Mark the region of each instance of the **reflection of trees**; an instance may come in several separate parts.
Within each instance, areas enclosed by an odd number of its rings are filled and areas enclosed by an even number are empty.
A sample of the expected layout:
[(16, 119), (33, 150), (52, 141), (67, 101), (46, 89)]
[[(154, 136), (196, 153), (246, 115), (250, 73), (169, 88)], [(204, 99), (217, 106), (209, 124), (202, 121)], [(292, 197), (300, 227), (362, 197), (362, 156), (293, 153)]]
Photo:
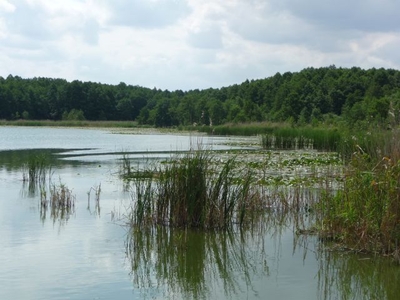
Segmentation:
[(320, 253), (319, 262), (318, 282), (319, 294), (319, 299), (399, 299), (400, 291), (400, 271), (399, 266), (388, 259), (376, 257), (363, 257), (357, 254), (333, 252), (323, 248)]
[(191, 299), (207, 298), (221, 289), (227, 298), (232, 298), (240, 292), (252, 289), (252, 280), (256, 277), (269, 275), (264, 248), (265, 227), (260, 225), (249, 230), (218, 232), (211, 231), (207, 232), (191, 230), (182, 230), (159, 226), (138, 230), (133, 229), (128, 236), (126, 244), (127, 255), (131, 264), (131, 270), (134, 286), (138, 288), (149, 297), (162, 293), (164, 297)]

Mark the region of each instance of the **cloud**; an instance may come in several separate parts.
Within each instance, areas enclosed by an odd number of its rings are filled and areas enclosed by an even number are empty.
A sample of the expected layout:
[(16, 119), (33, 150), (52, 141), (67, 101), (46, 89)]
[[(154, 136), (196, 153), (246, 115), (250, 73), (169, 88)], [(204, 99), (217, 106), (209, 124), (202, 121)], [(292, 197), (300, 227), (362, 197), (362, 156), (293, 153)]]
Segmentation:
[(13, 12), (15, 10), (15, 6), (13, 4), (6, 0), (0, 0), (0, 13), (4, 12), (7, 13)]
[(10, 1), (0, 0), (0, 76), (6, 77), (10, 73), (24, 77), (44, 76), (114, 83), (125, 82), (131, 84), (164, 89), (188, 89), (218, 87), (239, 83), (247, 79), (264, 78), (273, 75), (277, 72), (297, 71), (310, 66), (319, 67), (333, 64), (345, 67), (359, 66), (363, 68), (378, 67), (399, 68), (400, 58), (397, 50), (400, 43), (400, 24), (396, 15), (400, 8), (400, 2), (393, 0), (374, 1), (370, 0), (335, 1), (243, 0), (72, 0), (59, 1), (39, 0), (20, 0)]
[(202, 28), (199, 30), (195, 32), (193, 32), (189, 34), (188, 42), (193, 46), (197, 48), (212, 49), (217, 49), (222, 47), (222, 32), (221, 28), (217, 25), (215, 23), (215, 25), (207, 27)]
[(292, 14), (310, 23), (326, 28), (338, 30), (349, 30), (372, 31), (376, 32), (383, 31), (400, 30), (400, 24), (398, 21), (398, 11), (400, 11), (400, 2), (396, 0), (383, 0), (379, 1), (373, 0), (354, 0), (350, 1), (346, 0), (327, 1), (311, 0), (296, 1), (284, 0), (270, 0), (271, 5), (276, 7), (281, 10), (288, 11)]
[(149, 0), (145, 1), (139, 0), (108, 0), (108, 7), (112, 14), (111, 19), (112, 24), (119, 25), (143, 28), (157, 28), (167, 26), (175, 23), (189, 12), (189, 8), (185, 1), (171, 0)]
[(7, 25), (9, 31), (30, 40), (46, 40), (50, 38), (52, 34), (49, 26), (46, 26), (46, 15), (37, 7), (32, 5), (28, 5), (23, 1), (15, 1), (15, 10), (10, 14), (6, 21)]

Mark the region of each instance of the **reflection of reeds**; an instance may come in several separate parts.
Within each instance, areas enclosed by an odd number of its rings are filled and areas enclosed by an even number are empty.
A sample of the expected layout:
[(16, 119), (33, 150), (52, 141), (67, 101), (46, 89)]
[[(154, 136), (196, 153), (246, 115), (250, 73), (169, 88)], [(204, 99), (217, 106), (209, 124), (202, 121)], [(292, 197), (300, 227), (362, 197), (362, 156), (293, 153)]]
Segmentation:
[(329, 251), (325, 248), (318, 252), (319, 271), (317, 276), (318, 282), (318, 299), (398, 299), (400, 291), (400, 274), (398, 266), (394, 264), (386, 258), (362, 256), (352, 253)]
[[(154, 297), (162, 295), (165, 299), (174, 295), (183, 299), (208, 299), (218, 290), (222, 290), (227, 298), (231, 298), (244, 290), (252, 290), (252, 282), (255, 276), (264, 277), (269, 275), (269, 270), (266, 260), (266, 254), (264, 248), (264, 231), (266, 227), (261, 225), (250, 231), (242, 230), (238, 232), (228, 231), (219, 232), (209, 231), (205, 232), (194, 230), (174, 229), (169, 227), (157, 226), (146, 227), (141, 230), (131, 230), (127, 236), (126, 247), (126, 253), (129, 260), (134, 286), (143, 293), (147, 292), (149, 297)], [(237, 274), (242, 274), (239, 279)]]
[(91, 187), (87, 193), (88, 195), (88, 203), (87, 208), (89, 212), (91, 211), (90, 206), (91, 192), (93, 191), (95, 194), (95, 212), (99, 217), (100, 213), (100, 202), (101, 186), (101, 182), (99, 185)]

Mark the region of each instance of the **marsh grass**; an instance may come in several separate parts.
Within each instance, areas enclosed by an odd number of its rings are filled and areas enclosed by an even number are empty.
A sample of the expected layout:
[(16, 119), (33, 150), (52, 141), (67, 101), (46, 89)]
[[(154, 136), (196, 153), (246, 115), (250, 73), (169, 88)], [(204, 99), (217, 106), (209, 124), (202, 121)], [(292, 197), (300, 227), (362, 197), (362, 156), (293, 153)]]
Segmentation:
[(341, 134), (337, 129), (327, 128), (320, 128), (306, 127), (300, 128), (284, 127), (273, 128), (269, 133), (261, 134), (261, 144), (264, 149), (282, 149), (286, 150), (291, 149), (311, 149), (329, 151), (337, 151), (341, 143)]
[(400, 224), (400, 162), (399, 158), (400, 148), (399, 142), (400, 134), (398, 130), (393, 130), (389, 136), (385, 134), (378, 138), (371, 138), (364, 149), (357, 143), (343, 179), (343, 188), (335, 192), (326, 192), (320, 203), (320, 207), (322, 214), (321, 228), (350, 248), (356, 251), (365, 251), (394, 256), (399, 262)]
[(234, 158), (227, 160), (221, 168), (212, 162), (214, 158), (210, 152), (205, 150), (189, 152), (171, 159), (166, 163), (141, 171), (147, 176), (138, 176), (135, 172), (132, 181), (134, 189), (132, 193), (133, 207), (131, 218), (132, 224), (140, 226), (146, 224), (161, 224), (176, 227), (189, 227), (209, 229), (214, 228), (225, 229), (237, 224), (241, 226), (245, 224), (250, 216), (264, 207), (260, 193), (252, 184), (254, 180), (252, 171), (248, 169), (238, 168)]
[(29, 155), (27, 162), (22, 165), (22, 178), (23, 184), (28, 186), (28, 195), (35, 196), (38, 190), (41, 190), (46, 183), (46, 180), (50, 182), (53, 174), (51, 163), (46, 155), (42, 155), (38, 154), (39, 155)]
[(75, 212), (75, 205), (76, 197), (72, 194), (72, 190), (70, 190), (65, 184), (61, 183), (57, 184), (51, 183), (49, 187), (49, 196), (46, 189), (42, 186), (41, 190), (40, 203), (40, 215), (43, 222), (46, 219), (47, 211), (50, 210), (50, 216), (53, 221), (60, 220), (58, 221), (68, 220), (70, 215)]
[(215, 126), (199, 126), (187, 128), (188, 129), (196, 130), (201, 132), (205, 132), (209, 134), (222, 135), (241, 135), (246, 136), (266, 134), (272, 133), (275, 130), (282, 127), (289, 127), (289, 124), (283, 123), (259, 122), (255, 122), (253, 123), (231, 123)]
[(23, 170), (22, 174), (24, 182), (28, 182), (34, 184), (42, 183), (46, 182), (46, 179), (50, 179), (52, 174), (52, 167), (46, 155), (31, 155), (28, 159), (27, 163), (23, 164)]

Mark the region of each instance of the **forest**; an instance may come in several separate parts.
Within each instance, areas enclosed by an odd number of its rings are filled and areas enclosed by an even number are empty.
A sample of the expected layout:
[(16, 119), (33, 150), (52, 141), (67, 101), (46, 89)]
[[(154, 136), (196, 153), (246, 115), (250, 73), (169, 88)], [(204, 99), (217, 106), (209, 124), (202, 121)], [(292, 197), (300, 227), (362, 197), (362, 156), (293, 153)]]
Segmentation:
[(390, 119), (400, 114), (394, 113), (400, 109), (400, 71), (392, 69), (383, 69), (339, 68), (332, 66), (317, 68), (306, 68), (299, 72), (278, 73), (265, 79), (247, 80), (242, 83), (220, 88), (198, 89), (186, 91), (178, 90), (173, 91), (129, 85), (122, 82), (117, 85), (113, 85), (75, 80), (71, 82), (61, 79), (36, 77), (27, 79), (11, 75), (6, 78), (0, 77), (0, 119), (7, 120), (25, 119), (30, 120), (96, 120), (135, 121), (139, 124), (159, 127), (217, 125), (229, 123), (264, 122), (288, 122), (299, 125), (334, 124), (340, 122), (349, 126), (361, 129), (371, 125), (388, 126)]

